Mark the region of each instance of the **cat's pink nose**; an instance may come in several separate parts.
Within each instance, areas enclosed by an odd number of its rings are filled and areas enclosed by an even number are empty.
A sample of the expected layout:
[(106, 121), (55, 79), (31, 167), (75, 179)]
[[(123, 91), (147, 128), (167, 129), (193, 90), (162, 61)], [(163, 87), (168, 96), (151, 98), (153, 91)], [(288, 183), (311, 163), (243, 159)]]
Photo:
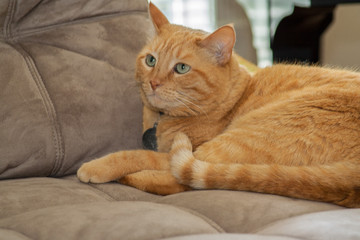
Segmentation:
[(150, 81), (150, 82), (152, 90), (157, 90), (155, 89), (161, 85), (160, 82), (156, 81), (157, 80), (154, 80)]

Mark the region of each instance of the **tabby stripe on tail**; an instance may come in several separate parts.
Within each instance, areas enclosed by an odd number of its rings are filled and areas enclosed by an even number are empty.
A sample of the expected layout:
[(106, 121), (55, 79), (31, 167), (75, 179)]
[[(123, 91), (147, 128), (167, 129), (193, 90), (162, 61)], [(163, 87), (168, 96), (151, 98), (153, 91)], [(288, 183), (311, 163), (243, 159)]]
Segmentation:
[[(171, 172), (180, 183), (191, 187), (195, 189), (219, 189), (251, 191), (274, 194), (298, 198), (329, 202), (348, 207), (355, 207), (360, 205), (360, 189), (352, 183), (360, 180), (358, 165), (347, 162), (338, 162), (327, 165), (301, 166), (289, 166), (274, 164), (269, 165), (261, 164), (228, 164), (212, 163), (199, 160), (194, 157), (190, 140), (185, 134), (179, 133), (175, 137), (170, 154), (171, 156)], [(340, 173), (345, 171), (349, 174), (341, 176)]]

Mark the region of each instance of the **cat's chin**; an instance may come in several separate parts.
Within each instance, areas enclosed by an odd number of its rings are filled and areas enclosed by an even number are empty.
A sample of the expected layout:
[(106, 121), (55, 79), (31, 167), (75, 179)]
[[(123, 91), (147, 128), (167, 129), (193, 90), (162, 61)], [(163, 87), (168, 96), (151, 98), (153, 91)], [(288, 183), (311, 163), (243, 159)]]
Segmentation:
[[(152, 108), (157, 110), (158, 111), (162, 112), (167, 115), (177, 117), (186, 117), (193, 116), (194, 111), (191, 111), (191, 113), (184, 111), (184, 107), (178, 102), (174, 102), (168, 99), (164, 99), (160, 96), (157, 94), (146, 94), (146, 101), (150, 106)], [(188, 108), (186, 107), (186, 109), (190, 109)]]
[(160, 109), (166, 109), (171, 108), (171, 103), (168, 101), (166, 101), (159, 96), (155, 94), (151, 94), (153, 95), (147, 95), (147, 99), (150, 104), (151, 105), (155, 108)]

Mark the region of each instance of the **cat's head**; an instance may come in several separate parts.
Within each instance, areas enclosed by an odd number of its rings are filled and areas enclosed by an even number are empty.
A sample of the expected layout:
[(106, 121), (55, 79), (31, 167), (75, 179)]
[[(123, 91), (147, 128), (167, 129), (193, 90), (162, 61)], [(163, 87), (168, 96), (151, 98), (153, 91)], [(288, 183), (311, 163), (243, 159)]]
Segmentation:
[(219, 106), (229, 92), (230, 85), (229, 81), (230, 75), (229, 64), (232, 60), (232, 51), (235, 41), (235, 33), (232, 25), (226, 25), (218, 29), (214, 32), (210, 34), (200, 30), (196, 30), (177, 25), (170, 24), (162, 12), (154, 5), (150, 2), (149, 7), (150, 15), (156, 31), (155, 37), (143, 49), (138, 56), (136, 64), (136, 77), (141, 86), (142, 97), (145, 104), (152, 108), (173, 116), (192, 116), (206, 114)]

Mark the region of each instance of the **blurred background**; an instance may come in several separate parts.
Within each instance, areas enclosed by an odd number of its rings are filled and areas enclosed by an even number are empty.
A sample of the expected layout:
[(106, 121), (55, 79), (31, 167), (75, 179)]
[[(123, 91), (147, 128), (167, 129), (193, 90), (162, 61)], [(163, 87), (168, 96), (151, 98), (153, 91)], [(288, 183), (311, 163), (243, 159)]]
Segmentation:
[(211, 32), (217, 28), (228, 23), (234, 23), (237, 35), (235, 50), (238, 54), (261, 67), (269, 66), (277, 62), (294, 62), (317, 63), (325, 65), (344, 67), (360, 70), (360, 0), (340, 1), (330, 0), (229, 0), (151, 0), (156, 4), (172, 23), (178, 24)]

